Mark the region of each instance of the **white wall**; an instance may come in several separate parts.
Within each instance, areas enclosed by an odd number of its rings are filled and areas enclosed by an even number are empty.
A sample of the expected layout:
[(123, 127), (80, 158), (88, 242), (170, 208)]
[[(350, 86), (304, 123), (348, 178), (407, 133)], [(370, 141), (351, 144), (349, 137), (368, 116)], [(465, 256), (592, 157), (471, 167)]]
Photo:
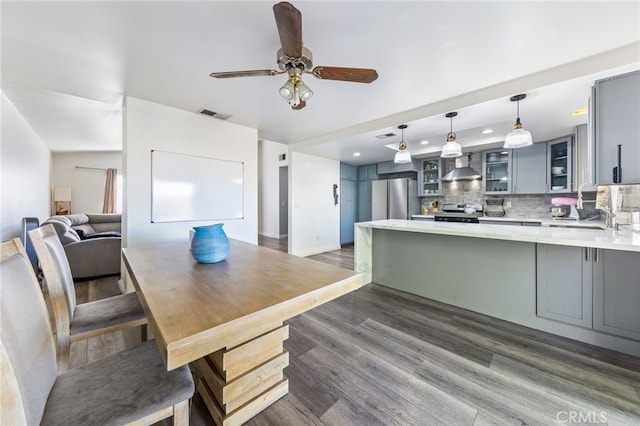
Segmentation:
[(300, 256), (306, 256), (340, 248), (339, 232), (340, 222), (340, 214), (339, 205), (334, 205), (333, 190), (333, 184), (340, 184), (339, 162), (296, 152), (290, 152), (289, 160), (289, 253)]
[(37, 217), (41, 223), (50, 216), (50, 207), (51, 155), (49, 149), (2, 91), (1, 108), (1, 133), (0, 156), (1, 178), (0, 237), (2, 241), (20, 236), (22, 217)]
[(59, 187), (70, 187), (72, 191), (71, 213), (102, 213), (106, 175), (106, 170), (99, 170), (76, 168), (76, 166), (97, 168), (98, 169), (117, 168), (120, 175), (122, 172), (122, 152), (84, 152), (62, 153), (52, 153), (52, 189)]
[(229, 237), (257, 244), (258, 163), (257, 130), (186, 111), (130, 97), (126, 101), (124, 113), (123, 164), (124, 178), (123, 247), (131, 247), (162, 242), (187, 241), (190, 228), (219, 221), (160, 223), (150, 223), (151, 203), (151, 171), (150, 153), (152, 149), (240, 162), (244, 162), (244, 219), (224, 220), (224, 229)]
[(276, 238), (280, 237), (279, 224), (279, 168), (288, 164), (288, 160), (280, 161), (278, 156), (282, 154), (287, 154), (288, 149), (287, 145), (265, 140), (260, 140), (258, 146), (259, 169), (258, 192), (259, 190), (258, 218), (258, 234), (266, 236)]

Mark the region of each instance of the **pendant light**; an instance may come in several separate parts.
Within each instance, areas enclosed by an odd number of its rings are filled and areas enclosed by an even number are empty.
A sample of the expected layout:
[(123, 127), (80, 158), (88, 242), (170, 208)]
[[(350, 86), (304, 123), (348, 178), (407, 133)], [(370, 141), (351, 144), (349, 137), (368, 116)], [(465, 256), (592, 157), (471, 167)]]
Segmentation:
[(395, 154), (394, 163), (407, 163), (411, 162), (411, 155), (407, 148), (407, 146), (404, 140), (403, 134), (404, 130), (408, 127), (406, 124), (403, 124), (398, 126), (402, 133), (401, 141), (399, 145), (399, 151)]
[(509, 149), (518, 148), (529, 146), (533, 144), (531, 133), (528, 131), (523, 129), (520, 121), (519, 112), (519, 101), (526, 98), (526, 94), (520, 94), (514, 96), (510, 98), (510, 101), (517, 102), (517, 119), (514, 125), (514, 130), (506, 136), (503, 148)]
[(457, 112), (449, 112), (444, 116), (450, 119), (450, 131), (447, 136), (447, 140), (442, 148), (441, 155), (442, 158), (453, 158), (458, 157), (462, 155), (461, 146), (460, 144), (456, 142), (456, 135), (452, 129), (452, 119), (457, 116)]

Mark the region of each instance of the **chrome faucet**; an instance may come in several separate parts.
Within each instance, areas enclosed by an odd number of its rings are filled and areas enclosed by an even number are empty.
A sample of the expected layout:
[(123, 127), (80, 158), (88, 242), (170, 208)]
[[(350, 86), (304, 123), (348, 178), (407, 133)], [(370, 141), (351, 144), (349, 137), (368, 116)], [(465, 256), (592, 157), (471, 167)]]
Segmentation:
[(619, 223), (615, 222), (616, 214), (612, 212), (610, 208), (605, 208), (607, 209), (600, 209), (605, 212), (607, 216), (606, 215), (605, 226), (608, 228), (615, 228), (617, 231), (619, 228)]

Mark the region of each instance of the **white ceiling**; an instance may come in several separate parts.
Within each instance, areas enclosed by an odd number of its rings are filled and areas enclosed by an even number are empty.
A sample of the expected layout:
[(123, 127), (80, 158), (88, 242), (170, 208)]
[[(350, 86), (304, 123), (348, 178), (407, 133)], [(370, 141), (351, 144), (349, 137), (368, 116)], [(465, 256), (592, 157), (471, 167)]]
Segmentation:
[[(511, 127), (515, 118), (515, 105), (507, 100), (511, 95), (525, 91), (529, 96), (520, 104), (523, 123), (539, 141), (561, 135), (588, 118), (570, 116), (572, 109), (587, 107), (589, 88), (595, 79), (640, 68), (640, 1), (493, 2), (421, 1), (294, 1), (303, 16), (303, 40), (314, 55), (314, 65), (365, 67), (378, 69), (379, 79), (370, 85), (304, 78), (315, 93), (305, 109), (295, 112), (277, 95), (285, 76), (226, 79), (213, 79), (208, 76), (212, 71), (276, 68), (275, 58), (279, 40), (272, 10), (273, 1), (85, 2), (1, 2), (2, 89), (53, 151), (121, 150), (121, 104), (127, 95), (196, 112), (203, 108), (231, 115), (229, 121), (258, 129), (260, 138), (288, 144), (309, 153), (361, 164), (392, 159), (393, 151), (383, 146), (401, 139), (376, 140), (375, 135), (395, 131), (398, 124), (409, 123), (404, 137), (415, 156), (438, 151), (450, 126), (443, 113), (454, 109), (459, 112), (452, 125), (464, 147), (500, 140)], [(487, 126), (496, 130), (490, 139), (480, 139), (478, 133)], [(428, 145), (418, 144), (426, 137)]]

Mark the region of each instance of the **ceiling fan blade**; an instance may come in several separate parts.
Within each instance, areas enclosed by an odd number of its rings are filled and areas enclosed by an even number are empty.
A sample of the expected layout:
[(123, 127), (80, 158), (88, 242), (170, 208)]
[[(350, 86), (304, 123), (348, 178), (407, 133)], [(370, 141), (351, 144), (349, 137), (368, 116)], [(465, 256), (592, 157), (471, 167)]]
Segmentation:
[(376, 80), (378, 77), (377, 71), (373, 69), (338, 67), (319, 66), (313, 69), (312, 73), (316, 78), (323, 79), (345, 81), (364, 83), (370, 83)]
[(301, 100), (299, 104), (296, 106), (292, 106), (292, 109), (295, 110), (299, 110), (303, 109), (306, 105), (306, 102), (303, 100)]
[(230, 78), (241, 77), (264, 76), (271, 76), (283, 73), (279, 71), (273, 70), (250, 70), (246, 71), (241, 71), (219, 72), (214, 72), (210, 74), (210, 77), (219, 78)]
[(302, 19), (301, 12), (288, 2), (281, 2), (274, 5), (273, 8), (276, 22), (283, 51), (285, 55), (294, 58), (300, 58), (302, 55)]

